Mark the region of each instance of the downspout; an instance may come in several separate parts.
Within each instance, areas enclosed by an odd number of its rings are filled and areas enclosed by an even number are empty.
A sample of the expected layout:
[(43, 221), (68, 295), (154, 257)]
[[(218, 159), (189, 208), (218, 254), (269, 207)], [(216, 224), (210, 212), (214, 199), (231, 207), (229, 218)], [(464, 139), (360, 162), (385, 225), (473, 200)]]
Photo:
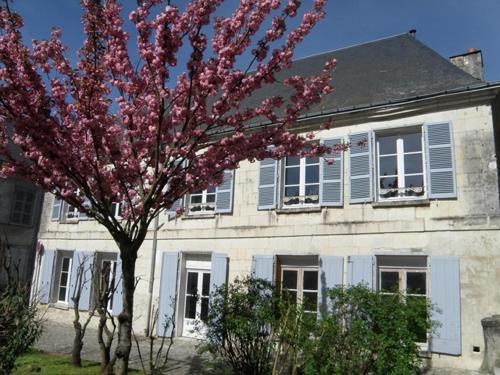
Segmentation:
[(155, 276), (155, 268), (157, 249), (157, 237), (158, 231), (163, 225), (159, 225), (159, 214), (157, 214), (154, 220), (153, 235), (153, 240), (151, 258), (150, 269), (149, 276), (150, 274), (148, 289), (148, 302), (147, 309), (145, 335), (148, 336), (152, 333), (150, 325), (151, 325), (152, 302), (153, 298), (153, 291)]

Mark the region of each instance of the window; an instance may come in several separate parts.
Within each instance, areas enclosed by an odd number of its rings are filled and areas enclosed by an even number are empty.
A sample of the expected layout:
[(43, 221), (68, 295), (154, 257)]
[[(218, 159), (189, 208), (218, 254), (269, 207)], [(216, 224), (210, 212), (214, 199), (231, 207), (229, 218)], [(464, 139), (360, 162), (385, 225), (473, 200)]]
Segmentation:
[[(377, 256), (379, 290), (383, 293), (389, 295), (397, 293), (401, 293), (407, 299), (427, 299), (428, 291), (428, 281), (427, 260), (426, 256)], [(416, 329), (417, 343), (427, 344), (427, 332)], [(426, 309), (420, 313), (427, 315)]]
[(319, 157), (306, 157), (302, 158), (294, 156), (295, 157), (286, 157), (284, 165), (283, 207), (315, 205), (319, 205), (319, 193), (320, 187), (319, 174), (320, 162)]
[(376, 138), (377, 153), (378, 187), (378, 194), (379, 200), (422, 198), (425, 197), (425, 189), (424, 164), (422, 148), (422, 133), (421, 128), (412, 128), (396, 134), (392, 133), (384, 134), (378, 134)]
[(57, 289), (57, 302), (68, 303), (69, 299), (69, 287), (70, 277), (72, 262), (72, 258), (68, 256), (63, 256), (61, 259), (61, 263), (59, 277), (59, 281)]
[[(116, 260), (102, 259), (101, 261), (100, 270), (98, 290), (99, 296), (109, 291), (114, 291), (115, 288)], [(113, 301), (113, 297), (114, 293), (111, 293), (108, 302), (107, 307), (108, 311), (112, 312)]]
[(316, 315), (318, 306), (318, 271), (317, 267), (309, 266), (288, 266), (282, 265), (280, 277), (282, 290), (284, 298), (288, 299), (292, 303), (302, 304), (305, 312)]
[(16, 187), (14, 195), (14, 199), (12, 204), (11, 215), (11, 223), (29, 226), (33, 223), (32, 222), (33, 213), (35, 206), (35, 192), (29, 190)]
[(209, 187), (205, 190), (196, 192), (189, 195), (189, 201), (188, 212), (191, 214), (209, 213), (213, 213), (216, 208), (216, 187)]

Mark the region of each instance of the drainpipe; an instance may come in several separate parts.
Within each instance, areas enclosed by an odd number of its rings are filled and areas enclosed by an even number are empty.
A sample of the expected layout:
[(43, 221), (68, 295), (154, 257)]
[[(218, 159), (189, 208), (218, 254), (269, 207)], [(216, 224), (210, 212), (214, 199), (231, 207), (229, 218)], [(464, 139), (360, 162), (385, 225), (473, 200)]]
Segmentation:
[(157, 235), (158, 231), (163, 225), (159, 225), (159, 214), (157, 214), (154, 220), (153, 235), (153, 240), (151, 258), (150, 269), (149, 276), (150, 274), (148, 289), (148, 293), (147, 318), (145, 331), (145, 335), (148, 336), (152, 333), (150, 331), (151, 319), (152, 307), (153, 293), (153, 289), (155, 277), (155, 268), (157, 248)]

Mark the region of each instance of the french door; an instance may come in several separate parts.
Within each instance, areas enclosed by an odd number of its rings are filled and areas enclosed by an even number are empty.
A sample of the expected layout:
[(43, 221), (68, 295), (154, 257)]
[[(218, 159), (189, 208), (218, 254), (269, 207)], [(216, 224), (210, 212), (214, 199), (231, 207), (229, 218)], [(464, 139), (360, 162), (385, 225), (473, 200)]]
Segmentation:
[(198, 338), (202, 338), (204, 335), (204, 323), (208, 317), (209, 301), (210, 277), (210, 270), (191, 269), (187, 269), (186, 272), (185, 298), (184, 311), (183, 336)]

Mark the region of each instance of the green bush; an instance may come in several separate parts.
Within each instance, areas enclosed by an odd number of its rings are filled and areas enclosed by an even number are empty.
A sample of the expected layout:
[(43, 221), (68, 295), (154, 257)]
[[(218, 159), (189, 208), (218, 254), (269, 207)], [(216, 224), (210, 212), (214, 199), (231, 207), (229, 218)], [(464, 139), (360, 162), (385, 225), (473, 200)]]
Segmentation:
[(29, 289), (14, 285), (12, 285), (0, 293), (0, 375), (6, 375), (10, 373), (14, 367), (17, 358), (28, 351), (41, 334), (42, 326), (40, 318), (38, 317), (36, 304), (29, 304)]
[(328, 307), (304, 343), (302, 350), (302, 371), (305, 375), (314, 374), (349, 375), (353, 374), (406, 375), (418, 373), (420, 364), (418, 341), (425, 340), (426, 334), (431, 328), (431, 323), (428, 317), (429, 306), (425, 298), (416, 298), (406, 297), (400, 294), (384, 294), (370, 290), (361, 285), (348, 288), (338, 288), (328, 291)]

